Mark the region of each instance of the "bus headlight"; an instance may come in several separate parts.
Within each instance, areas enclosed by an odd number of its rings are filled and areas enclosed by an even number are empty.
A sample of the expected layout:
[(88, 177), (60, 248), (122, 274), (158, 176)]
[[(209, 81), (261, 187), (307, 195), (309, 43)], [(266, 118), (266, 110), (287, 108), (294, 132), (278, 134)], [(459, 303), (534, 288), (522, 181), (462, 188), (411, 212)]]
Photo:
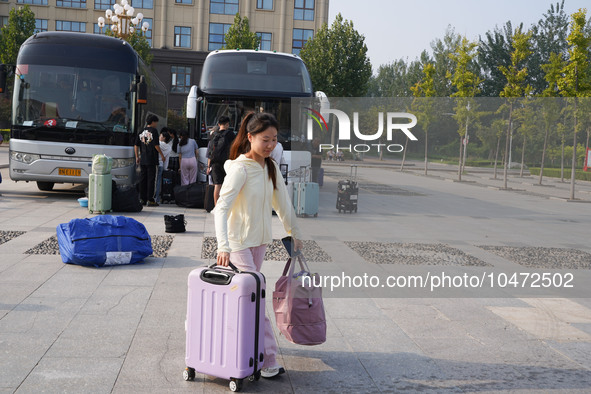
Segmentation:
[(37, 160), (40, 160), (40, 155), (27, 153), (17, 152), (12, 151), (11, 154), (11, 160), (21, 162), (26, 164), (30, 164)]
[(113, 159), (112, 169), (113, 168), (121, 168), (131, 166), (135, 164), (135, 159), (133, 158), (125, 158), (123, 159)]

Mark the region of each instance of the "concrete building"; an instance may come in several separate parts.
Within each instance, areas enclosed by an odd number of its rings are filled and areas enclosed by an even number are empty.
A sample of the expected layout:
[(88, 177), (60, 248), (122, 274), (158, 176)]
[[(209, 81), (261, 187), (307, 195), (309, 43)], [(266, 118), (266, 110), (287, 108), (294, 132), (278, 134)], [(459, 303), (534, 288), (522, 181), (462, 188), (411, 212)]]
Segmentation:
[[(261, 37), (261, 49), (283, 52), (298, 53), (305, 43), (328, 19), (329, 0), (128, 0), (135, 10), (135, 15), (141, 12), (150, 27), (146, 34), (151, 45), (154, 56), (151, 66), (169, 90), (169, 108), (181, 113), (190, 85), (198, 84), (203, 62), (209, 51), (219, 49), (225, 44), (224, 35), (232, 24), (236, 13), (249, 18), (251, 30)], [(0, 24), (7, 23), (10, 8), (25, 4), (29, 4), (36, 17), (36, 31), (62, 30), (100, 34), (98, 18), (105, 15), (105, 10), (114, 8), (115, 0), (0, 0)]]

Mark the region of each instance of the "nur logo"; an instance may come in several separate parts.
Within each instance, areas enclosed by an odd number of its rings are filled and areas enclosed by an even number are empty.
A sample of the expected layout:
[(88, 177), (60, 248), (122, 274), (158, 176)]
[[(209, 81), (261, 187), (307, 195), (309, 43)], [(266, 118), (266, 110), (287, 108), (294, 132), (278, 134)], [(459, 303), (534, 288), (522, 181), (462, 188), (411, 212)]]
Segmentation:
[[(365, 141), (377, 141), (382, 137), (384, 130), (384, 123), (386, 123), (386, 136), (388, 141), (392, 141), (394, 131), (400, 130), (412, 141), (418, 140), (409, 130), (417, 124), (417, 119), (415, 115), (409, 113), (389, 112), (385, 114), (382, 112), (378, 113), (378, 131), (372, 134), (363, 134), (359, 129), (359, 112), (353, 112), (353, 133), (358, 140)], [(308, 116), (307, 125), (307, 139), (312, 141), (313, 137), (314, 120), (318, 125), (322, 132), (328, 132), (328, 127), (326, 119), (331, 114), (335, 116), (338, 123), (338, 142), (351, 140), (351, 121), (349, 117), (345, 112), (335, 109), (321, 109), (321, 113), (315, 110), (307, 107), (308, 112), (305, 114)], [(388, 144), (375, 143), (373, 144), (361, 144), (340, 146), (336, 145), (336, 150), (346, 150), (361, 153), (370, 151), (373, 147), (377, 148), (378, 153), (383, 146), (390, 152), (402, 152), (403, 146), (399, 144)], [(331, 144), (320, 144), (319, 150), (334, 150), (335, 146)], [(407, 119), (411, 121), (407, 123), (400, 123), (400, 119)], [(386, 122), (384, 122), (384, 115), (386, 115)]]

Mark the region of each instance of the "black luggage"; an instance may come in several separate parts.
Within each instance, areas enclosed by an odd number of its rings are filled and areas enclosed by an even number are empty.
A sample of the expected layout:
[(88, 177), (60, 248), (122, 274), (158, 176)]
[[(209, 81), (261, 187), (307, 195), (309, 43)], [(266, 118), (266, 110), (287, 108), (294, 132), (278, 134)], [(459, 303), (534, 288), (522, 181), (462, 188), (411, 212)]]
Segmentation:
[(113, 180), (112, 195), (112, 199), (111, 210), (114, 212), (138, 212), (142, 211), (143, 207), (140, 201), (139, 193), (138, 192), (136, 186), (122, 185), (116, 185)]
[(186, 230), (185, 225), (186, 227), (186, 222), (182, 213), (178, 215), (164, 215), (165, 229), (165, 233), (176, 233), (185, 232)]
[(215, 205), (214, 198), (214, 190), (215, 186), (212, 184), (207, 184), (205, 188), (204, 206), (206, 211), (210, 212), (214, 209)]
[(339, 213), (344, 212), (357, 212), (358, 194), (359, 190), (357, 180), (357, 166), (351, 166), (351, 178), (347, 180), (342, 180), (338, 182), (337, 193), (337, 198), (336, 207)]
[(169, 170), (164, 170), (162, 176), (162, 184), (161, 201), (164, 203), (171, 203), (174, 199), (174, 188), (177, 184), (176, 180), (177, 176), (177, 171)]
[(174, 195), (175, 201), (178, 206), (190, 208), (204, 208), (205, 188), (206, 184), (198, 182), (187, 185), (179, 185), (174, 188)]

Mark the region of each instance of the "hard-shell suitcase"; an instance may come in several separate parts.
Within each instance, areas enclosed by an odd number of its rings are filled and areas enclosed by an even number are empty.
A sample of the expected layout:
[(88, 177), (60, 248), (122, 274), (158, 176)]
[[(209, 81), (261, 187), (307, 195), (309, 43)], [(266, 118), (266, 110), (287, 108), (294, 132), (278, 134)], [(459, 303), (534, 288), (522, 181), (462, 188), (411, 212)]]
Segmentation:
[[(214, 195), (214, 191), (215, 185), (214, 185), (210, 182), (206, 185), (205, 189), (204, 206), (204, 207), (207, 212), (211, 212), (214, 208), (215, 206)], [(211, 180), (211, 176), (207, 177)]]
[(174, 200), (174, 186), (176, 186), (176, 171), (170, 170), (164, 170), (162, 176), (162, 182), (161, 201), (164, 203), (168, 203)]
[(112, 211), (112, 174), (99, 175), (95, 174), (89, 174), (89, 192), (88, 197), (89, 201), (88, 208), (90, 213), (98, 213), (103, 214)]
[[(318, 213), (319, 199), (319, 187), (317, 183), (311, 182), (304, 182), (301, 177), (300, 182), (293, 183), (293, 200), (295, 212), (297, 216), (304, 217), (312, 216), (317, 217)], [(307, 171), (302, 168), (303, 179), (305, 180)]]
[(263, 362), (264, 349), (265, 277), (259, 272), (238, 271), (233, 265), (231, 270), (216, 266), (197, 268), (189, 273), (186, 330), (186, 368), (184, 372), (184, 380), (193, 380), (196, 372), (230, 380), (230, 390), (239, 391), (242, 387), (243, 379), (258, 380)]

